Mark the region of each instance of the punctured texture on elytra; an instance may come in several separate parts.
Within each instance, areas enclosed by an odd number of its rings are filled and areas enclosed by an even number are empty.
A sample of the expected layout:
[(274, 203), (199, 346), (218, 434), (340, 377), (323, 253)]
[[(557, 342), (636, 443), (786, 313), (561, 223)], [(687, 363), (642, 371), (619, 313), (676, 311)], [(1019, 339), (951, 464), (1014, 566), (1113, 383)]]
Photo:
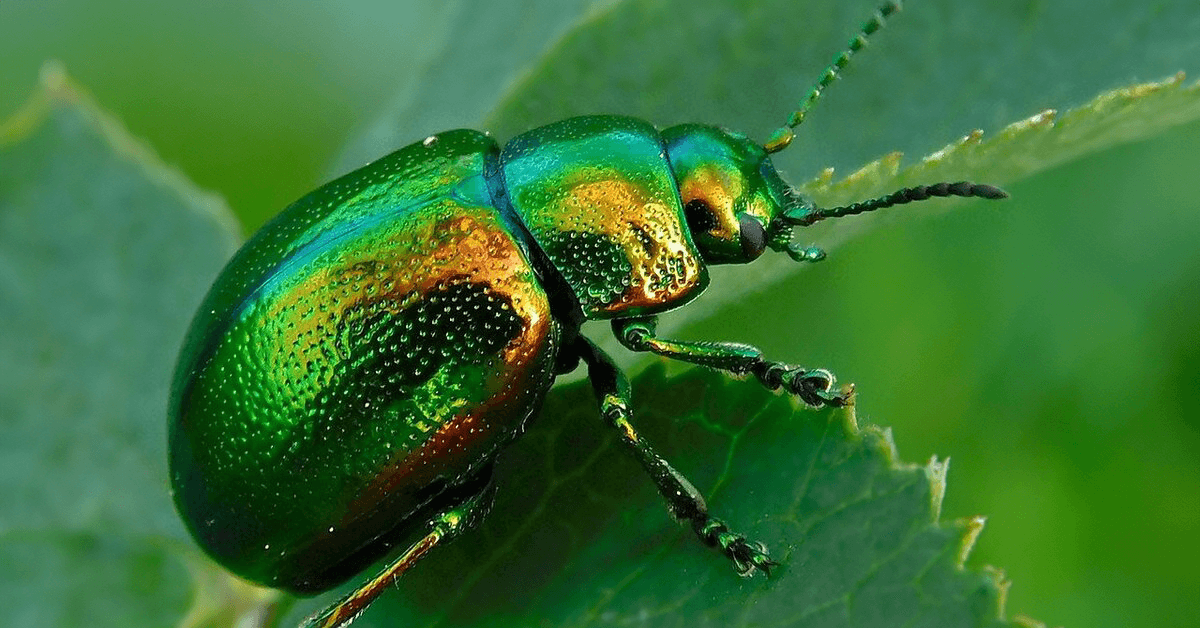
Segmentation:
[(529, 259), (528, 246), (509, 215), (493, 206), (484, 177), (485, 165), (498, 157), (498, 147), (488, 136), (472, 131), (454, 131), (401, 150), (312, 193), (288, 208), (238, 253), (207, 296), (181, 356), (172, 397), (171, 454), (175, 501), (198, 540), (234, 572), (257, 582), (303, 592), (325, 589), (366, 565), (337, 566), (391, 530), (398, 535), (425, 521), (417, 515), (483, 473), (497, 450), (518, 434), (552, 382), (560, 329)]
[(572, 118), (535, 129), (511, 139), (501, 153), (503, 184), (513, 208), (578, 298), (584, 314), (589, 319), (650, 314), (674, 308), (696, 297), (707, 284), (708, 275), (685, 222), (679, 194), (659, 132), (649, 123), (632, 118), (606, 115)]

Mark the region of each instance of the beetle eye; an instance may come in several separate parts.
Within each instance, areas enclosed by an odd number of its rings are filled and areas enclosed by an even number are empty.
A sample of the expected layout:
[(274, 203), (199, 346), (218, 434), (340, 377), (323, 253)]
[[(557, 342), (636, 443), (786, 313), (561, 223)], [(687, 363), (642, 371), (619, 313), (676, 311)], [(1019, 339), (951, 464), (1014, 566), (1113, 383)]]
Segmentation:
[(718, 224), (718, 222), (713, 214), (712, 209), (707, 202), (701, 199), (693, 199), (685, 204), (684, 209), (686, 221), (690, 230), (693, 234), (706, 233), (714, 229)]
[(743, 253), (749, 258), (756, 258), (764, 252), (768, 235), (762, 225), (755, 219), (742, 212), (739, 217), (740, 242)]

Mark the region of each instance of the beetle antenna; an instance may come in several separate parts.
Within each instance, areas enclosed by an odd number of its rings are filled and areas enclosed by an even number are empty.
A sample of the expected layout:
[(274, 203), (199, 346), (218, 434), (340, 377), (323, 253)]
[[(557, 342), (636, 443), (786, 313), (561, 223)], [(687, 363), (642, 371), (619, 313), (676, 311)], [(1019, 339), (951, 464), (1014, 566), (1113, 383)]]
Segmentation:
[(783, 214), (782, 218), (785, 222), (794, 226), (807, 226), (824, 219), (855, 215), (897, 205), (926, 200), (933, 197), (975, 197), (995, 200), (1008, 198), (1008, 194), (1000, 188), (990, 185), (962, 181), (951, 183), (945, 182), (902, 189), (885, 196), (840, 207), (828, 208), (812, 208), (794, 215)]
[(785, 125), (773, 132), (763, 148), (769, 153), (776, 153), (787, 147), (794, 138), (793, 129), (803, 122), (808, 112), (820, 98), (824, 90), (838, 78), (840, 71), (846, 67), (854, 54), (865, 47), (868, 38), (883, 27), (888, 17), (901, 9), (901, 3), (897, 0), (890, 0), (877, 9), (868, 21), (863, 24), (860, 31), (850, 41), (846, 48), (837, 55), (805, 97), (798, 108), (789, 117)]

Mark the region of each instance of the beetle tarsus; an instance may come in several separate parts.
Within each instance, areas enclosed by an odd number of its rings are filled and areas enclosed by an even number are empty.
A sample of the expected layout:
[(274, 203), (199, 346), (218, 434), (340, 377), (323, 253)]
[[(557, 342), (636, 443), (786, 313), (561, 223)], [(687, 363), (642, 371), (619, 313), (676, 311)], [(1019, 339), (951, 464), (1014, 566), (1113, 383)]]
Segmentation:
[(824, 369), (806, 369), (786, 364), (763, 361), (752, 370), (763, 385), (772, 390), (782, 389), (798, 397), (807, 404), (818, 407), (827, 406), (838, 407), (848, 405), (853, 395), (853, 387), (848, 390), (834, 390), (835, 378), (830, 372)]
[(706, 518), (693, 526), (701, 541), (710, 546), (719, 548), (734, 563), (734, 567), (738, 574), (745, 577), (751, 577), (757, 569), (766, 575), (770, 576), (770, 569), (781, 564), (770, 559), (766, 547), (761, 542), (750, 541), (743, 536), (729, 530), (728, 526), (718, 519)]

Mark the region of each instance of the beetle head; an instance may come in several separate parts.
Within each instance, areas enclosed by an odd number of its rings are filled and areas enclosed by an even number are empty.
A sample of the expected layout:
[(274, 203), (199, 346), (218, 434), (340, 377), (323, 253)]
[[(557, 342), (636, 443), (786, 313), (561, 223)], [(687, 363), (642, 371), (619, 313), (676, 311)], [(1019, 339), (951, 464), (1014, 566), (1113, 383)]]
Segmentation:
[[(782, 218), (805, 216), (816, 210), (813, 203), (781, 179), (763, 146), (738, 133), (706, 125), (686, 124), (668, 128), (662, 132), (668, 156), (678, 184), (688, 226), (703, 259), (710, 264), (750, 262), (759, 257), (767, 248), (792, 253), (791, 230), (795, 223)], [(796, 254), (805, 255), (807, 249), (797, 249)]]
[(677, 181), (689, 230), (704, 260), (710, 264), (750, 262), (759, 257), (769, 245), (774, 249), (779, 236), (771, 226), (778, 224), (776, 217), (790, 205), (807, 202), (780, 178), (763, 146), (740, 134), (705, 125), (686, 124), (668, 128), (662, 132), (669, 160)]

